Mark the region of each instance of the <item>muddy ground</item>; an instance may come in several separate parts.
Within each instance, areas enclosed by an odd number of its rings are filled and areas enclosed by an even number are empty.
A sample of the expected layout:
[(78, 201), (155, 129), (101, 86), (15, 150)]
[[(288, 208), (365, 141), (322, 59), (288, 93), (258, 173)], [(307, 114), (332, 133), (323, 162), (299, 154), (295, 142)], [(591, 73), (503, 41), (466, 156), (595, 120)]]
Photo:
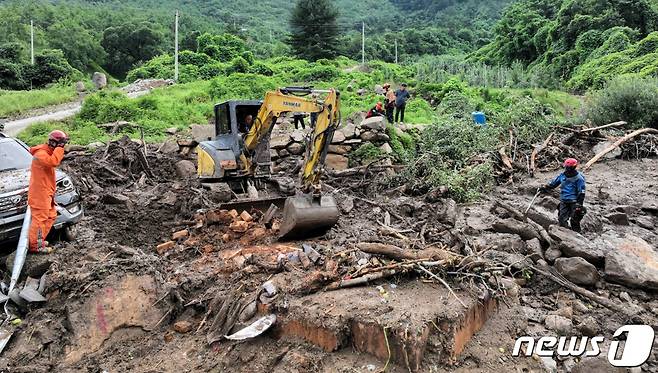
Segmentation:
[[(518, 336), (601, 334), (608, 337), (622, 325), (636, 323), (658, 326), (658, 301), (654, 286), (627, 286), (605, 278), (585, 287), (599, 296), (636, 312), (631, 316), (606, 307), (569, 290), (517, 262), (550, 266), (555, 258), (533, 258), (528, 238), (516, 233), (503, 233), (494, 223), (511, 217), (495, 203), (500, 200), (522, 211), (538, 187), (557, 173), (549, 167), (534, 178), (515, 177), (513, 182), (499, 186), (481, 202), (460, 206), (444, 199), (428, 203), (424, 196), (407, 196), (384, 185), (362, 185), (362, 176), (326, 180), (327, 190), (338, 198), (342, 213), (338, 225), (322, 237), (296, 242), (276, 243), (276, 218), (273, 225), (262, 223), (262, 212), (251, 210), (247, 219), (220, 210), (211, 193), (192, 178), (181, 177), (175, 170), (181, 155), (157, 151), (158, 147), (150, 146), (144, 159), (142, 146), (126, 140), (92, 152), (78, 152), (67, 155), (62, 168), (75, 178), (85, 198), (86, 216), (77, 228), (78, 237), (74, 242), (57, 244), (57, 252), (44, 259), (53, 263), (47, 273), (47, 303), (30, 305), (0, 359), (0, 370), (12, 372), (157, 372), (208, 371), (267, 372), (381, 372), (387, 361), (359, 351), (349, 343), (334, 352), (294, 338), (275, 328), (258, 337), (242, 342), (222, 340), (208, 343), (211, 336), (237, 330), (250, 322), (241, 318), (251, 303), (259, 314), (274, 313), (289, 320), (295, 317), (293, 305), (321, 305), (325, 287), (360, 271), (355, 268), (395, 263), (381, 257), (364, 255), (354, 248), (360, 242), (390, 244), (410, 250), (438, 248), (458, 256), (472, 251), (494, 263), (505, 263), (499, 275), (512, 279), (503, 288), (481, 283), (463, 274), (442, 273), (454, 290), (477, 301), (477, 292), (486, 291), (497, 300), (497, 308), (456, 359), (446, 360), (440, 347), (425, 349), (420, 372), (549, 372), (553, 363), (559, 371), (582, 372), (589, 371), (616, 372), (604, 358), (541, 361), (538, 357), (512, 357), (510, 353)], [(658, 200), (658, 159), (625, 160), (615, 159), (597, 163), (587, 173), (588, 191), (584, 238), (591, 243), (631, 235), (653, 245), (657, 242), (655, 206)], [(427, 287), (445, 292), (444, 286), (414, 271), (406, 271), (343, 293), (336, 302), (319, 310), (330, 317), (340, 309), (357, 314), (368, 296), (377, 300), (367, 312), (385, 318), (397, 298), (411, 299), (408, 310), (391, 323), (414, 318), (416, 305), (435, 303), (433, 299), (419, 299)], [(314, 264), (289, 259), (306, 243), (322, 256)], [(556, 195), (539, 197), (537, 211), (555, 220)], [(261, 298), (261, 285), (271, 279), (280, 294), (272, 300)], [(235, 311), (235, 325), (217, 320), (221, 304)], [(640, 369), (658, 373), (658, 349)], [(386, 368), (392, 372), (409, 371), (409, 364), (390, 363)], [(448, 294), (444, 303), (436, 301), (436, 309), (457, 306)], [(169, 245), (173, 233), (187, 231)], [(603, 217), (622, 210), (624, 216)], [(655, 258), (649, 258), (648, 266), (656, 266)], [(564, 322), (558, 327), (546, 319)], [(549, 253), (540, 247), (540, 257)]]

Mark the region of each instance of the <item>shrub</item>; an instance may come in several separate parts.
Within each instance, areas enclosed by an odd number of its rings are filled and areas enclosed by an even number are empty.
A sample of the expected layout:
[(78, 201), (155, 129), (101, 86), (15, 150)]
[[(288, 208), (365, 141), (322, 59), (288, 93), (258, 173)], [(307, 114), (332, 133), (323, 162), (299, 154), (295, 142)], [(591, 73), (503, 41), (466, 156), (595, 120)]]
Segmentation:
[(179, 63), (182, 65), (193, 65), (199, 67), (199, 68), (203, 66), (212, 62), (211, 57), (203, 53), (199, 53), (185, 50), (180, 52), (179, 57)]
[(0, 89), (6, 89), (17, 90), (24, 89), (28, 86), (23, 79), (21, 65), (14, 63), (2, 60), (0, 60)]
[(593, 94), (587, 109), (587, 114), (594, 124), (601, 125), (621, 120), (628, 122), (630, 128), (653, 127), (658, 129), (658, 79), (653, 78), (621, 77), (610, 81), (605, 88)]
[(33, 87), (43, 87), (49, 84), (68, 77), (72, 76), (76, 71), (66, 60), (61, 50), (44, 50), (35, 55), (35, 65), (24, 65), (23, 70), (24, 79), (31, 82)]
[(220, 76), (226, 75), (229, 68), (229, 65), (219, 62), (214, 63), (205, 65), (199, 68), (199, 78), (206, 80), (213, 79)]
[(416, 155), (416, 143), (412, 136), (406, 133), (399, 131), (392, 125), (388, 125), (386, 131), (390, 139), (389, 143), (393, 151), (393, 153), (397, 161), (405, 163), (412, 161)]
[(250, 67), (248, 61), (246, 60), (242, 57), (237, 57), (232, 60), (231, 61), (229, 65), (227, 70), (227, 74), (242, 73), (246, 73), (248, 72)]
[(369, 142), (367, 142), (358, 147), (355, 151), (351, 152), (349, 156), (351, 161), (362, 163), (369, 161), (374, 160), (382, 156), (383, 154), (380, 148)]
[(211, 83), (209, 91), (211, 96), (215, 99), (262, 99), (267, 91), (277, 89), (277, 81), (269, 77), (253, 74), (236, 73), (226, 77), (215, 78)]
[(136, 119), (140, 110), (136, 101), (129, 99), (125, 94), (115, 91), (109, 92), (103, 91), (87, 97), (83, 103), (79, 116), (80, 119), (98, 124), (103, 123), (107, 123), (122, 120), (130, 121)]
[(253, 74), (257, 74), (265, 76), (270, 76), (274, 75), (274, 72), (270, 66), (266, 63), (264, 63), (259, 61), (257, 62), (256, 62), (250, 67), (249, 72)]

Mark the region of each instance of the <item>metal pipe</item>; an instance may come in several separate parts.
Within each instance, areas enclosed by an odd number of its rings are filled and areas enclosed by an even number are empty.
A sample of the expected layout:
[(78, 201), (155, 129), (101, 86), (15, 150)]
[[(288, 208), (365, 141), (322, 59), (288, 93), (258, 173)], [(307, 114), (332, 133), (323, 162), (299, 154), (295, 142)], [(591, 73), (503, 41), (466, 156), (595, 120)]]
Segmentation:
[(21, 233), (18, 245), (16, 251), (16, 255), (14, 261), (10, 283), (9, 289), (8, 293), (11, 293), (18, 281), (25, 261), (28, 249), (28, 235), (29, 229), (31, 222), (31, 211), (29, 205), (26, 210), (21, 230)]

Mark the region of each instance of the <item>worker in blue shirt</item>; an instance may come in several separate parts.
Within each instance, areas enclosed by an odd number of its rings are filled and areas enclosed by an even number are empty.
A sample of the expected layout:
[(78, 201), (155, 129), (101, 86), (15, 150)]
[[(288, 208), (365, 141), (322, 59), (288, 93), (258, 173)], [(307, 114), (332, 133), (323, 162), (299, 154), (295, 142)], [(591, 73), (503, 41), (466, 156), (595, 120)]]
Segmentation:
[(584, 205), (586, 186), (585, 178), (583, 174), (577, 170), (578, 162), (575, 158), (567, 158), (564, 163), (565, 171), (556, 177), (549, 183), (540, 189), (543, 193), (560, 186), (560, 200), (558, 216), (559, 225), (563, 227), (570, 228), (576, 232), (581, 232), (580, 224), (586, 212)]

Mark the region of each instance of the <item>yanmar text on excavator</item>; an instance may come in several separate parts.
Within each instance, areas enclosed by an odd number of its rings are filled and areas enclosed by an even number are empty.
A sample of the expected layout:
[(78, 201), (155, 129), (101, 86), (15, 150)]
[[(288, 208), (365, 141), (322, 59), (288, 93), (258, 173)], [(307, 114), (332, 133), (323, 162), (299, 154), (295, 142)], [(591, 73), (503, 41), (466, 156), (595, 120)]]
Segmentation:
[[(316, 90), (309, 87), (288, 87), (267, 92), (263, 101), (241, 101), (233, 100), (217, 104), (214, 109), (215, 119), (215, 140), (200, 143), (198, 147), (198, 176), (204, 183), (213, 182), (226, 183), (234, 192), (247, 191), (248, 197), (231, 202), (245, 206), (285, 200), (280, 234), (282, 238), (297, 238), (322, 233), (336, 224), (339, 214), (336, 202), (332, 196), (322, 194), (321, 179), (324, 172), (325, 159), (335, 131), (340, 124), (340, 93), (336, 90)], [(311, 130), (306, 138), (306, 151), (298, 183), (291, 183), (289, 178), (276, 178), (272, 176), (269, 143), (273, 127), (279, 117), (293, 111), (311, 114)], [(275, 196), (263, 194), (269, 186), (276, 186)]]

